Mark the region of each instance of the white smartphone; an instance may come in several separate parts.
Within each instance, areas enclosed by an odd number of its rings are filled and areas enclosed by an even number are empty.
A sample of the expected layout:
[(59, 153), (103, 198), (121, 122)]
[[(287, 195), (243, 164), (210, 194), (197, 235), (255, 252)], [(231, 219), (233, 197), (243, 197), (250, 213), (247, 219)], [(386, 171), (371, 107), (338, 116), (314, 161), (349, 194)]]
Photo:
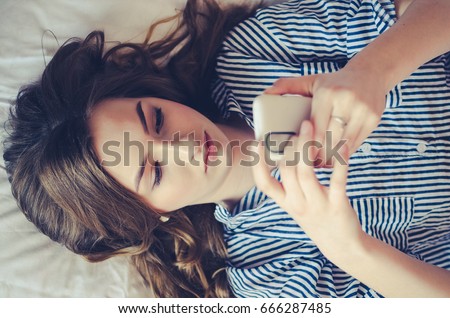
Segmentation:
[(280, 160), (284, 153), (284, 149), (291, 137), (298, 134), (301, 124), (305, 119), (309, 119), (311, 114), (311, 98), (298, 95), (272, 95), (264, 94), (255, 98), (253, 105), (253, 117), (255, 134), (256, 140), (263, 140), (270, 159), (274, 161)]

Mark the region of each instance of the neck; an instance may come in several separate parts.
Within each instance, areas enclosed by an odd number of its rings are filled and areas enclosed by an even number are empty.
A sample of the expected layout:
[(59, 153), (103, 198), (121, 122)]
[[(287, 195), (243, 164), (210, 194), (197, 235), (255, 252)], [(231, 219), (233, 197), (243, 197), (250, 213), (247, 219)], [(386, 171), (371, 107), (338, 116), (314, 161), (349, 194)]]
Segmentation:
[(249, 161), (249, 157), (244, 155), (246, 147), (248, 153), (248, 148), (251, 142), (254, 141), (254, 131), (249, 127), (245, 121), (237, 116), (235, 117), (225, 123), (216, 124), (224, 133), (231, 142), (232, 160), (232, 168), (228, 177), (221, 191), (221, 197), (222, 199), (217, 202), (231, 210), (238, 202), (255, 184), (253, 177), (251, 164), (243, 165), (242, 162)]

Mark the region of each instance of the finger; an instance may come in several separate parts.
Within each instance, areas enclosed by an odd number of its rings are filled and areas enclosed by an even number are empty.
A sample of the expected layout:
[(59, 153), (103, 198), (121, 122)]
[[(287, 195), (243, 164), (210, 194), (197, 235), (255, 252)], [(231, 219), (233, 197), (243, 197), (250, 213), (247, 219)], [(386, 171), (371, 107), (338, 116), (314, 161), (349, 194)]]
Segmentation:
[(294, 194), (302, 199), (304, 196), (302, 191), (299, 185), (297, 171), (297, 166), (300, 161), (300, 155), (297, 150), (298, 136), (294, 136), (289, 139), (289, 141), (284, 149), (283, 159), (279, 162), (279, 166), (280, 172), (283, 182), (283, 186), (287, 195)]
[(359, 147), (362, 143), (365, 138), (361, 139), (360, 139), (362, 127), (363, 127), (360, 123), (356, 123), (354, 127), (352, 128), (352, 132), (349, 133), (348, 136), (344, 133), (344, 135), (342, 138), (346, 143), (348, 151), (350, 155), (354, 153)]
[(347, 125), (341, 138), (342, 140), (346, 140), (346, 144), (349, 150), (354, 148), (353, 147), (356, 142), (356, 139), (359, 134), (361, 130), (363, 125), (361, 121), (359, 119), (352, 117)]
[(258, 188), (278, 203), (283, 202), (285, 196), (285, 192), (281, 183), (276, 180), (271, 176), (270, 169), (265, 162), (265, 148), (260, 141), (257, 146), (253, 148), (259, 157), (256, 163), (252, 168), (254, 180)]
[(332, 159), (335, 154), (335, 147), (340, 143), (346, 127), (341, 122), (336, 120), (332, 116), (331, 118), (326, 133), (324, 141), (324, 145), (322, 149), (322, 153), (321, 153), (323, 157), (321, 157), (324, 161), (323, 167), (332, 167)]
[(312, 100), (311, 121), (314, 127), (314, 139), (317, 144), (317, 151), (315, 154), (315, 158), (322, 162), (325, 161), (324, 148), (326, 132), (329, 122), (331, 115), (332, 110), (332, 106), (330, 102), (327, 97), (321, 94), (317, 94)]
[(333, 171), (330, 182), (330, 196), (335, 197), (346, 197), (346, 189), (348, 173), (349, 157), (349, 148), (345, 143), (339, 150), (338, 152), (340, 156), (334, 160)]
[(286, 78), (281, 78), (276, 81), (273, 85), (265, 90), (264, 93), (269, 94), (276, 94), (280, 95), (285, 94), (297, 94), (310, 97), (312, 96), (312, 91), (314, 82), (316, 78), (316, 75), (311, 75), (309, 76), (296, 77)]
[(279, 168), (282, 182), (286, 197), (294, 197), (297, 202), (304, 202), (304, 195), (302, 190), (299, 184), (298, 179), (296, 166), (294, 161), (288, 160), (284, 160), (279, 164)]
[(350, 148), (350, 153), (352, 153), (358, 149), (359, 147), (367, 138), (377, 127), (379, 123), (379, 121), (375, 119), (376, 120), (372, 120), (368, 119), (367, 121), (361, 128), (358, 132), (355, 132), (355, 136), (353, 137), (353, 141), (351, 145), (350, 143), (349, 150)]
[(297, 165), (297, 171), (298, 181), (301, 189), (304, 194), (306, 199), (315, 199), (321, 192), (322, 187), (318, 181), (314, 171), (313, 150), (314, 146), (312, 136), (313, 138), (313, 127), (310, 121), (304, 121), (302, 124), (299, 137), (296, 145), (297, 151), (300, 155), (300, 161)]
[(359, 140), (362, 133), (363, 128), (371, 125), (367, 121), (364, 114), (362, 113), (358, 115), (357, 113), (353, 113), (351, 116), (347, 125), (345, 128), (344, 133), (342, 137), (343, 140), (347, 140), (348, 150), (349, 148), (349, 153), (353, 153), (352, 149), (355, 149), (355, 144), (361, 143), (367, 136), (360, 140)]

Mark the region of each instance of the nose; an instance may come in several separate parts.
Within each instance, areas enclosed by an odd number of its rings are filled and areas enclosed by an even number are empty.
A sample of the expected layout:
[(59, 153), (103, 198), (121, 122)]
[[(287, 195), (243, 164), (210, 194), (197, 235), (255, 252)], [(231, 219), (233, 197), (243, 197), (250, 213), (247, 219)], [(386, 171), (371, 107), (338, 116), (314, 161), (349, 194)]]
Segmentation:
[(201, 164), (203, 155), (202, 144), (202, 140), (199, 138), (195, 138), (194, 134), (187, 134), (189, 135), (179, 136), (175, 135), (172, 140), (166, 140), (159, 143), (160, 147), (161, 155), (163, 156), (162, 160), (169, 161), (173, 161), (177, 164), (184, 166), (188, 164)]

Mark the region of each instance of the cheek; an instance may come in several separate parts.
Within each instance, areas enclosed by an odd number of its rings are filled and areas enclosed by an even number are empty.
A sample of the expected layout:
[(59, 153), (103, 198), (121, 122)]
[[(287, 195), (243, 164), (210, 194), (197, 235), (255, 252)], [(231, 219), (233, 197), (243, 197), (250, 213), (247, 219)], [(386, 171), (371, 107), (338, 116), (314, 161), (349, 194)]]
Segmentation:
[(182, 182), (178, 183), (172, 187), (167, 191), (164, 199), (166, 207), (170, 207), (171, 210), (182, 208), (191, 205), (197, 204), (202, 197), (202, 188), (199, 182), (196, 182), (192, 179), (190, 179), (186, 182)]
[(156, 194), (153, 194), (143, 198), (144, 203), (148, 206), (153, 210), (159, 213), (171, 212), (172, 211), (177, 209), (177, 208), (174, 204), (174, 197), (167, 197), (166, 198), (164, 194), (160, 194), (154, 193)]
[(167, 182), (163, 187), (162, 185), (151, 194), (144, 198), (145, 202), (151, 207), (157, 211), (162, 212), (170, 212), (184, 207), (192, 204), (192, 199), (195, 194), (199, 192), (194, 188), (192, 184), (188, 185), (184, 184), (184, 182), (171, 182), (167, 184)]
[(201, 115), (201, 114), (187, 107), (183, 107), (181, 108), (173, 110), (174, 112), (171, 118), (178, 118), (175, 125), (179, 127), (183, 127), (187, 130), (197, 129), (200, 126), (208, 126), (209, 120)]

